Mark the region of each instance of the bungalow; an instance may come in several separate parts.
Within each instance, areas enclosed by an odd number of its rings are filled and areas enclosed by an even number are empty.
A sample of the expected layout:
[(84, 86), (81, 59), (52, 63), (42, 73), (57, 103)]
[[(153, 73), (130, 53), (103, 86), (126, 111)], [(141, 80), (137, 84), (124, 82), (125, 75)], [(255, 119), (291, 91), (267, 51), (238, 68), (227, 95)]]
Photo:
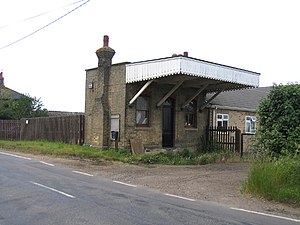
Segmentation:
[[(242, 146), (244, 152), (248, 152), (252, 142), (254, 138), (253, 134), (255, 134), (257, 126), (257, 117), (256, 113), (260, 104), (261, 100), (267, 97), (272, 88), (273, 87), (258, 87), (260, 88), (242, 89), (233, 91), (223, 92), (219, 94), (216, 98), (211, 101), (207, 108), (209, 111), (209, 127), (237, 127), (241, 131), (242, 137)], [(208, 100), (213, 94), (207, 94)]]
[(3, 72), (0, 72), (0, 99), (8, 99), (6, 98), (18, 99), (23, 96), (23, 95), (9, 88), (5, 87), (4, 82)]
[[(103, 47), (96, 51), (98, 59), (98, 67), (86, 70), (85, 109), (85, 144), (100, 147), (112, 147), (116, 144), (122, 148), (128, 149), (134, 141), (141, 143), (148, 149), (163, 148), (191, 148), (196, 146), (200, 136), (204, 135), (208, 124), (210, 111), (207, 107), (221, 92), (253, 87), (257, 87), (259, 83), (259, 73), (189, 57), (187, 52), (169, 57), (131, 63), (127, 62), (112, 65), (112, 59), (115, 52), (108, 44), (109, 40), (108, 36), (104, 36)], [(215, 93), (207, 99), (207, 93)]]
[[(228, 126), (235, 126), (239, 129), (244, 133), (254, 134), (256, 130), (256, 112), (259, 106), (261, 100), (267, 97), (272, 87), (261, 87), (257, 88), (236, 90), (234, 91), (223, 92), (216, 97), (216, 98), (212, 100), (208, 107), (210, 114), (210, 118), (209, 125), (217, 127)], [(209, 98), (213, 95), (208, 93), (207, 98)]]

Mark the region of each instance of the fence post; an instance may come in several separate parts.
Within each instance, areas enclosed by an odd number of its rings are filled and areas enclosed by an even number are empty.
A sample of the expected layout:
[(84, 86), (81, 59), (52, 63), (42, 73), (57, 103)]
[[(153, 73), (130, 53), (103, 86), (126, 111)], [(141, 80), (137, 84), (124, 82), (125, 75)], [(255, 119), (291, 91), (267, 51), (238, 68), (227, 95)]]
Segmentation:
[(241, 150), (241, 130), (237, 129), (237, 127), (234, 129), (236, 129), (235, 136), (236, 141), (235, 146), (235, 150), (236, 152), (240, 152)]

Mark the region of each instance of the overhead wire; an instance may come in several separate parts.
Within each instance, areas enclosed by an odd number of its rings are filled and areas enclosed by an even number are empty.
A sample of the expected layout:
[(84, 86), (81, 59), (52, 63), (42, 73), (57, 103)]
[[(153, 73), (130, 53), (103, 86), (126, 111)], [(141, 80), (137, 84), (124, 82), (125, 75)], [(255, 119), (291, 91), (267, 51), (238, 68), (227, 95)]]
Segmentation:
[(49, 10), (50, 11), (43, 12), (38, 14), (21, 20), (11, 23), (0, 26), (0, 29), (2, 29), (13, 25), (16, 24), (28, 21), (29, 20), (31, 20), (44, 15), (48, 14), (57, 10), (60, 9), (71, 6), (72, 5), (76, 4), (80, 2), (84, 1), (86, 0), (78, 0), (80, 1), (73, 2), (69, 4), (53, 9)]
[[(0, 46), (0, 50), (1, 50), (8, 47), (21, 41), (35, 34), (49, 26), (60, 20), (68, 15), (81, 7), (90, 1), (91, 0), (86, 0), (86, 1), (73, 9), (69, 11), (63, 15), (52, 21), (36, 30), (27, 35), (24, 36), (18, 39), (17, 40), (10, 43), (1, 47)], [(81, 0), (76, 3), (83, 1), (85, 0)], [(75, 4), (74, 2), (73, 4)]]

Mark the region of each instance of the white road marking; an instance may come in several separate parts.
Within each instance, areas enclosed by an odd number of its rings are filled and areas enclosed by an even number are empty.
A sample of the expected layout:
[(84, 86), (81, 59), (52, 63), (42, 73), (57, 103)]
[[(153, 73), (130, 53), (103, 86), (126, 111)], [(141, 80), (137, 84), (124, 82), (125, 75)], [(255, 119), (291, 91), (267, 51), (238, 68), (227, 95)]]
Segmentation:
[(280, 216), (269, 214), (264, 213), (260, 212), (253, 211), (237, 208), (235, 208), (231, 207), (231, 209), (239, 211), (247, 212), (249, 213), (261, 215), (271, 217), (282, 219), (296, 222), (300, 222), (300, 220), (295, 219), (286, 217)]
[(52, 191), (60, 194), (70, 198), (75, 198), (74, 196), (61, 191), (55, 189), (41, 184), (31, 181), (29, 182), (35, 185), (39, 186)]
[(197, 201), (194, 199), (188, 198), (180, 196), (169, 194), (165, 193), (167, 194), (164, 195), (177, 198), (186, 200), (191, 201)]
[(78, 171), (71, 171), (74, 173), (81, 174), (81, 175), (92, 176), (90, 177), (94, 176), (94, 175), (82, 172)]
[(116, 183), (128, 186), (133, 187), (137, 187), (137, 185), (134, 185), (122, 182), (118, 181), (114, 181), (112, 182)]
[(14, 157), (24, 159), (31, 160), (31, 158), (21, 156), (8, 153), (4, 152), (0, 152), (0, 154), (1, 154)]
[(40, 163), (50, 166), (54, 167), (55, 165), (42, 161), (39, 161)]

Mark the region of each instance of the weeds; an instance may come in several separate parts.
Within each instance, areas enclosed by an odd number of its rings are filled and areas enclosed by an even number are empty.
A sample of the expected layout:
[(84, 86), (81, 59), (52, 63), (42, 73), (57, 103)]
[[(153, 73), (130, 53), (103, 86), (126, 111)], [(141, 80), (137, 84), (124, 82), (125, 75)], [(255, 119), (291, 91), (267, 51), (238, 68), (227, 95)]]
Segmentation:
[(20, 151), (25, 153), (36, 154), (50, 155), (58, 157), (88, 159), (96, 161), (100, 159), (112, 161), (119, 161), (132, 164), (154, 164), (177, 165), (200, 165), (212, 163), (225, 162), (231, 162), (240, 161), (240, 158), (232, 152), (214, 152), (206, 153), (196, 152), (194, 153), (187, 150), (184, 150), (175, 154), (167, 154), (163, 153), (155, 154), (147, 154), (133, 155), (123, 150), (116, 151), (111, 149), (103, 150), (86, 146), (71, 145), (58, 142), (34, 141), (0, 141), (0, 148), (15, 150)]
[(300, 207), (300, 157), (298, 156), (296, 157), (284, 157), (277, 159), (272, 159), (268, 158), (260, 161), (255, 162), (252, 166), (248, 179), (243, 188), (244, 192), (249, 192), (265, 198), (271, 200), (293, 204)]

